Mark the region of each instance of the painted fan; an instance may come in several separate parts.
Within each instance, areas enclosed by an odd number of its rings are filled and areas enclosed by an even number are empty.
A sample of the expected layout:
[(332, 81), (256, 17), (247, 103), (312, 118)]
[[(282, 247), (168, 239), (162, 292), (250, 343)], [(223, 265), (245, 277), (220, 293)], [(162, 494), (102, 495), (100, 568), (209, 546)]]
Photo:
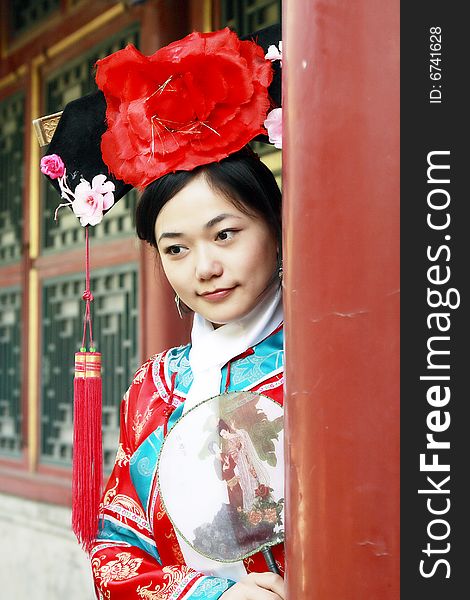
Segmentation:
[[(227, 563), (241, 560), (261, 550), (270, 569), (278, 572), (269, 547), (284, 541), (283, 412), (283, 408), (270, 398), (253, 392), (228, 392), (202, 402), (183, 415), (167, 435), (161, 450), (158, 483), (162, 502), (178, 534), (197, 552), (211, 559)], [(188, 495), (191, 499), (191, 511), (188, 510)]]

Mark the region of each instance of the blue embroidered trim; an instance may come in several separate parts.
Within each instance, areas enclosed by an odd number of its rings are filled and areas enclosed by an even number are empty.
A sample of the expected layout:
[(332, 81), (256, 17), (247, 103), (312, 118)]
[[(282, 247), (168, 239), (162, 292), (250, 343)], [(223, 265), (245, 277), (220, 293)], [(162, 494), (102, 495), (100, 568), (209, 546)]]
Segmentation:
[[(131, 479), (137, 494), (146, 512), (148, 521), (152, 528), (154, 507), (155, 493), (153, 500), (150, 505), (150, 497), (155, 478), (157, 474), (156, 471), (159, 457), (164, 438), (163, 434), (164, 428), (160, 425), (156, 430), (149, 435), (136, 450), (130, 459), (129, 466)], [(169, 431), (180, 417), (183, 409), (183, 403), (174, 410), (169, 419), (167, 429)]]
[(136, 450), (130, 459), (129, 466), (131, 479), (142, 505), (146, 511), (148, 519), (148, 503), (157, 463), (164, 437), (163, 433), (164, 427), (160, 426), (148, 436)]
[(181, 416), (183, 411), (184, 405), (185, 404), (181, 404), (171, 413), (167, 426), (167, 432), (169, 432)]
[[(284, 362), (283, 339), (283, 328), (253, 347), (254, 353), (243, 358), (233, 362), (231, 366), (229, 386), (227, 391), (237, 391), (247, 389), (270, 377), (277, 371), (281, 370)], [(227, 376), (227, 365), (222, 369), (221, 388), (221, 392), (225, 390), (225, 384)]]
[[(282, 369), (284, 361), (284, 353), (283, 346), (284, 336), (283, 327), (277, 332), (253, 347), (254, 353), (231, 363), (230, 381), (228, 391), (236, 391), (250, 388)], [(189, 354), (191, 345), (171, 349), (168, 353), (165, 362), (165, 374), (169, 382), (173, 373), (178, 372), (176, 391), (179, 396), (185, 397), (190, 389), (193, 379), (193, 375), (189, 365)], [(225, 391), (225, 384), (227, 376), (227, 365), (222, 369), (221, 386), (220, 392)]]
[(178, 385), (177, 394), (185, 397), (191, 386), (193, 379), (193, 375), (189, 363), (189, 354), (191, 347), (190, 343), (189, 345), (172, 348), (168, 353), (165, 362), (165, 374), (169, 382), (173, 373), (177, 372)]
[(99, 530), (97, 540), (108, 541), (110, 540), (122, 543), (123, 542), (127, 542), (131, 545), (140, 548), (155, 558), (159, 564), (162, 564), (158, 551), (155, 545), (147, 541), (144, 537), (139, 535), (133, 530), (127, 527), (123, 524), (119, 524), (113, 519), (106, 515), (104, 519), (100, 519)]
[(198, 598), (209, 599), (217, 599), (235, 583), (234, 581), (222, 578), (210, 577), (205, 577), (198, 580), (196, 587), (191, 592), (189, 598), (194, 599)]
[[(156, 484), (153, 489), (153, 492), (149, 507), (147, 514), (153, 531), (153, 519), (150, 518), (150, 515), (154, 515), (156, 502), (159, 494), (159, 490)], [(168, 421), (168, 431), (173, 427), (176, 422), (181, 416), (183, 408), (183, 404), (180, 404), (174, 411), (171, 415)], [(157, 475), (156, 471), (156, 467), (158, 462), (158, 455), (157, 457), (157, 461), (155, 464), (155, 474), (153, 479), (152, 477), (152, 482)]]

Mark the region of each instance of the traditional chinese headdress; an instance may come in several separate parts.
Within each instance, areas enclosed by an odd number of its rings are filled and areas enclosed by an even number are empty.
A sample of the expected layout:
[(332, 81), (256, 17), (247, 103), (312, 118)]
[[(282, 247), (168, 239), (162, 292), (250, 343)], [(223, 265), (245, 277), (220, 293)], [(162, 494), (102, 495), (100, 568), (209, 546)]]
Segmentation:
[[(83, 298), (86, 302), (82, 346), (76, 356), (74, 403), (73, 490), (72, 526), (81, 544), (89, 551), (96, 534), (102, 479), (101, 424), (101, 356), (96, 350), (92, 332), (88, 226), (98, 224), (106, 211), (133, 187), (142, 188), (166, 174), (178, 170), (187, 170), (222, 159), (239, 150), (255, 138), (281, 146), (280, 113), (281, 96), (280, 71), (281, 53), (280, 26), (272, 26), (242, 40), (228, 28), (212, 33), (193, 33), (159, 50), (150, 56), (144, 56), (132, 44), (96, 62), (96, 81), (100, 90), (66, 105), (40, 167), (60, 194), (63, 201), (59, 206), (70, 206), (86, 230), (86, 287)], [(39, 119), (34, 125), (40, 129), (43, 120)]]

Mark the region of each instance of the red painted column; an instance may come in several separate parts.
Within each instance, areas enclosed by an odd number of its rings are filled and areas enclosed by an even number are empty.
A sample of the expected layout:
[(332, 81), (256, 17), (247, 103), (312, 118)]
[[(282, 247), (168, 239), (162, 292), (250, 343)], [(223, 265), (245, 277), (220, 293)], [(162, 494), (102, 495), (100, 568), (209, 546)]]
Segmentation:
[[(175, 345), (189, 343), (192, 319), (188, 314), (182, 321), (178, 315), (174, 299), (174, 294), (165, 277), (156, 250), (142, 242), (140, 257), (140, 337), (139, 352), (142, 362), (153, 354)], [(141, 23), (141, 51), (146, 54), (152, 54), (159, 48), (190, 33), (189, 12), (186, 0), (164, 0), (160, 2), (148, 3), (142, 6), (143, 13)]]
[(287, 507), (287, 587), (289, 600), (396, 600), (399, 596), (399, 0), (357, 0), (353, 1), (284, 0), (284, 102), (285, 124), (284, 150), (286, 351)]

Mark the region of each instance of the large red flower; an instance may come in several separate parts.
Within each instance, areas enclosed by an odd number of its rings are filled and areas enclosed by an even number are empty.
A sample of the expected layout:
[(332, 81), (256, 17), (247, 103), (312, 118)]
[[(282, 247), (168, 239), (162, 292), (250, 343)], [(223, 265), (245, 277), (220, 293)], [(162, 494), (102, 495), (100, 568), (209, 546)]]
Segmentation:
[(240, 149), (257, 135), (266, 133), (263, 125), (269, 106), (268, 88), (272, 78), (272, 63), (265, 59), (263, 49), (252, 41), (242, 41), (228, 28), (212, 33), (194, 33), (159, 50), (151, 56), (144, 56), (131, 45), (97, 62), (96, 82), (106, 97), (108, 129), (102, 137), (102, 158), (113, 174), (126, 182), (141, 188), (170, 171), (186, 170), (221, 159)]

